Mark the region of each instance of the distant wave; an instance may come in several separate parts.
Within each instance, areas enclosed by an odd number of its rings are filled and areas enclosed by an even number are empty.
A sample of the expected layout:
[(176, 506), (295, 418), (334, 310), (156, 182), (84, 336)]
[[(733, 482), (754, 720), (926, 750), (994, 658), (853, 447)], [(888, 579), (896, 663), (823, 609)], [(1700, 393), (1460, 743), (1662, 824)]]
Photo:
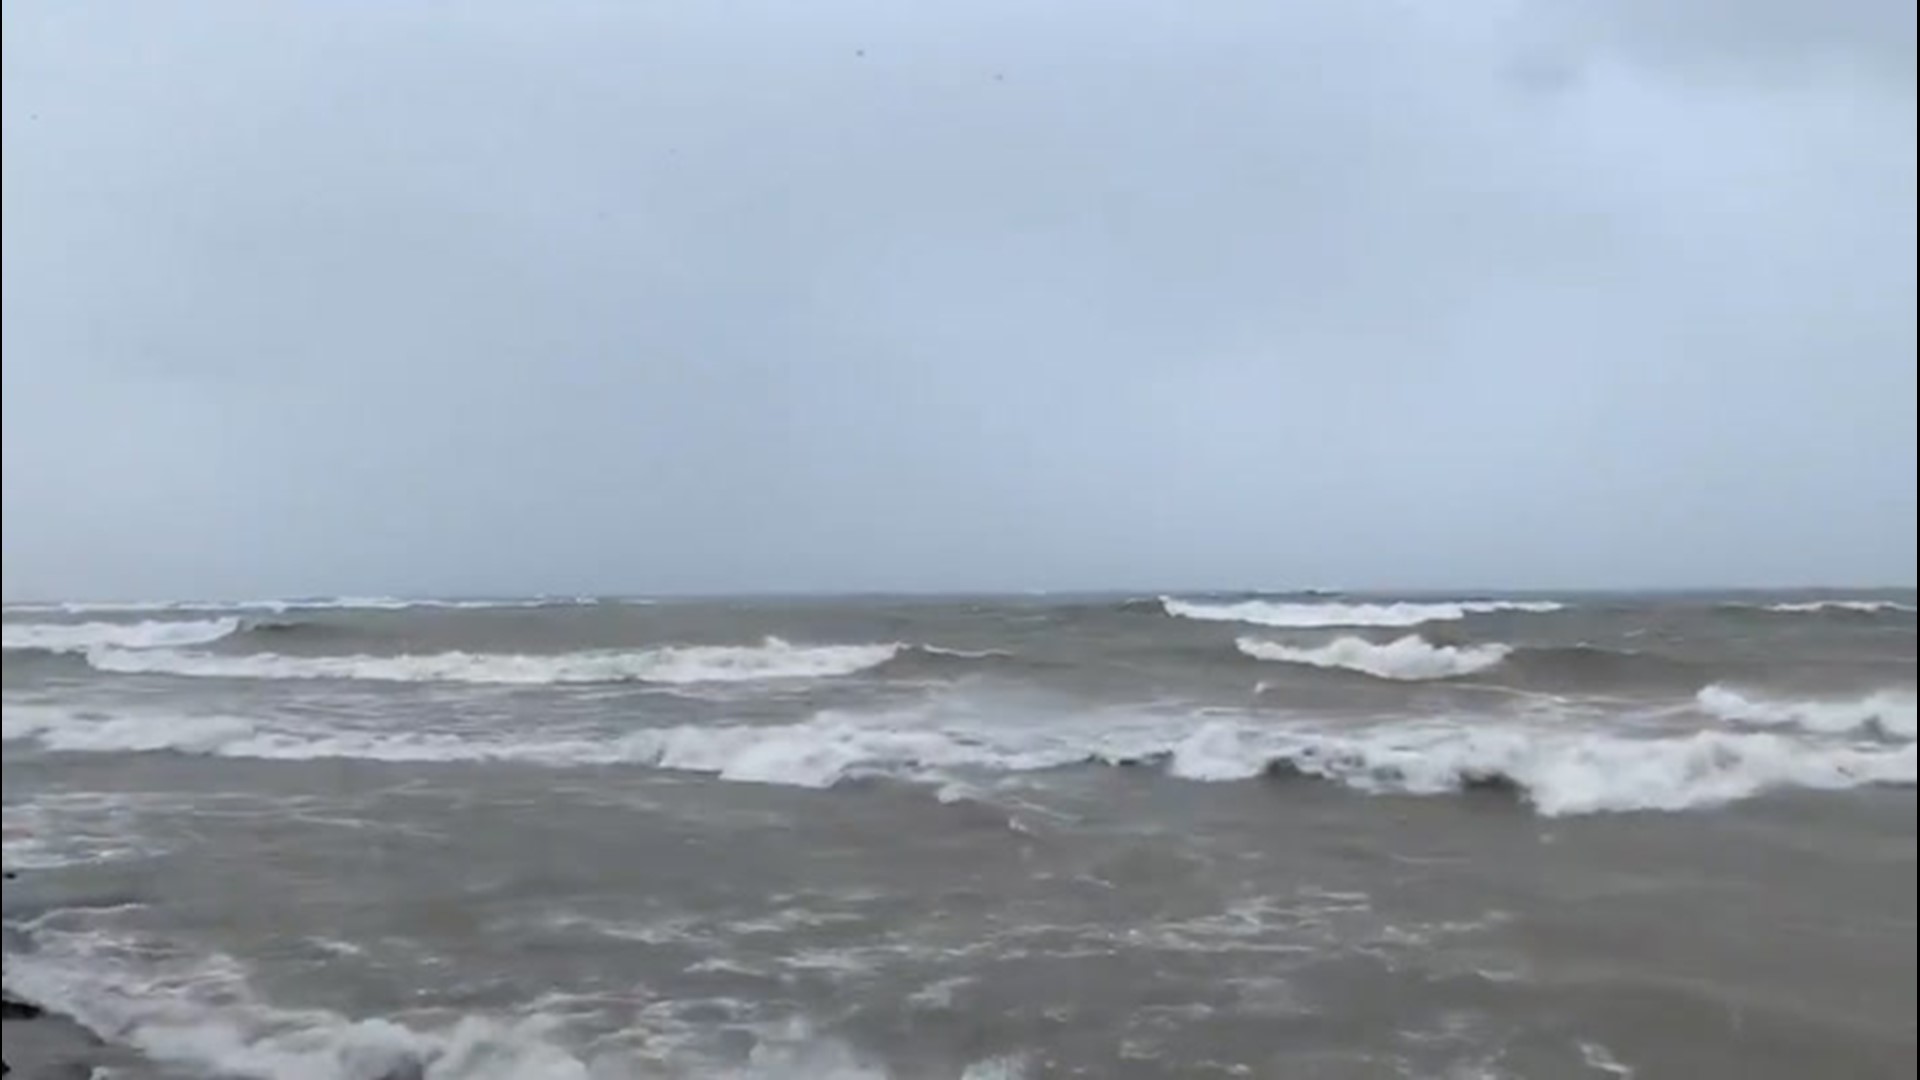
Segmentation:
[(903, 651), (899, 644), (831, 645), (795, 645), (772, 637), (757, 645), (687, 645), (638, 650), (608, 650), (554, 654), (502, 654), (459, 652), (391, 655), (292, 656), (274, 653), (220, 654), (169, 649), (94, 648), (85, 653), (88, 664), (97, 670), (121, 674), (153, 674), (189, 677), (271, 680), (326, 679), (395, 682), (442, 682), (496, 684), (542, 684), (634, 681), (667, 684), (683, 684), (804, 679), (850, 675), (883, 664)]
[[(1829, 612), (1846, 612), (1867, 614), (1897, 612), (1911, 613), (1916, 610), (1913, 605), (1889, 600), (1822, 600), (1818, 601), (1774, 603), (1759, 606), (1759, 610), (1787, 614), (1803, 614)], [(1755, 605), (1735, 605), (1750, 607)]]
[(1163, 597), (1159, 603), (1167, 615), (1203, 621), (1234, 622), (1280, 628), (1376, 627), (1410, 627), (1430, 622), (1459, 620), (1472, 615), (1506, 612), (1525, 613), (1547, 613), (1563, 609), (1561, 604), (1548, 601), (1490, 601), (1354, 603), (1296, 603), (1260, 600), (1215, 603)]
[(533, 608), (555, 606), (573, 606), (594, 602), (588, 599), (573, 598), (434, 599), (430, 598), (359, 597), (322, 598), (267, 601), (276, 610), (351, 610), (394, 611), (412, 609), (476, 610)]
[(1343, 637), (1321, 647), (1299, 648), (1243, 636), (1236, 643), (1240, 652), (1257, 659), (1355, 671), (1383, 679), (1414, 681), (1452, 678), (1477, 673), (1497, 665), (1513, 651), (1503, 643), (1468, 646), (1434, 646), (1415, 634), (1382, 644), (1355, 637)]
[(1019, 726), (948, 728), (873, 716), (824, 713), (804, 722), (775, 725), (689, 725), (644, 729), (615, 736), (528, 737), (359, 730), (278, 730), (237, 717), (118, 716), (8, 706), (5, 737), (64, 752), (171, 752), (264, 760), (352, 759), (409, 763), (514, 762), (557, 768), (622, 765), (704, 773), (726, 780), (826, 788), (849, 778), (880, 775), (945, 784), (953, 770), (1024, 772), (1088, 765), (1160, 768), (1171, 776), (1196, 781), (1319, 779), (1369, 794), (1428, 796), (1473, 792), (1504, 795), (1549, 816), (1628, 811), (1675, 811), (1720, 805), (1781, 788), (1830, 790), (1915, 783), (1915, 745), (1811, 741), (1771, 732), (1705, 731), (1656, 737), (1507, 725), (1389, 724), (1341, 732), (1247, 720), (1160, 718), (1143, 724), (1081, 725), (1059, 729)]
[(1762, 726), (1790, 726), (1813, 732), (1832, 734), (1871, 733), (1892, 739), (1911, 741), (1916, 739), (1916, 698), (1912, 691), (1885, 690), (1850, 700), (1790, 700), (1751, 696), (1717, 683), (1700, 690), (1695, 701), (1703, 711), (1718, 718), (1737, 723)]
[(592, 605), (600, 601), (591, 597), (561, 597), (468, 599), (404, 598), (374, 596), (233, 600), (8, 602), (5, 612), (74, 615), (179, 612), (251, 612), (282, 613), (305, 610), (395, 611), (413, 609), (480, 610)]
[(61, 623), (8, 622), (0, 625), (0, 642), (6, 650), (33, 650), (68, 653), (103, 648), (134, 650), (202, 645), (239, 633), (243, 625), (238, 618), (226, 617), (206, 620), (154, 620), (121, 623), (107, 622)]

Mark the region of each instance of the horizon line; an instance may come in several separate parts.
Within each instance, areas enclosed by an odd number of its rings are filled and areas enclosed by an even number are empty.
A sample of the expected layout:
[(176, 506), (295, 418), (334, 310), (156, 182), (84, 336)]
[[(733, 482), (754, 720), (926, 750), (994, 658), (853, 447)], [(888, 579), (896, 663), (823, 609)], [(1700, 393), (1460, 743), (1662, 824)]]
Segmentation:
[(1498, 595), (1673, 595), (1727, 593), (1825, 593), (1918, 591), (1920, 586), (1909, 582), (1872, 584), (1737, 584), (1522, 586), (1312, 586), (1266, 587), (1231, 585), (1142, 588), (1119, 587), (914, 589), (910, 588), (766, 588), (747, 590), (669, 590), (650, 592), (596, 592), (292, 593), (246, 597), (96, 598), (29, 596), (0, 598), (0, 608), (78, 606), (100, 608), (283, 605), (329, 602), (344, 608), (360, 604), (484, 603), (492, 602), (558, 606), (613, 602), (784, 599), (922, 598), (1136, 597), (1245, 595), (1373, 598)]

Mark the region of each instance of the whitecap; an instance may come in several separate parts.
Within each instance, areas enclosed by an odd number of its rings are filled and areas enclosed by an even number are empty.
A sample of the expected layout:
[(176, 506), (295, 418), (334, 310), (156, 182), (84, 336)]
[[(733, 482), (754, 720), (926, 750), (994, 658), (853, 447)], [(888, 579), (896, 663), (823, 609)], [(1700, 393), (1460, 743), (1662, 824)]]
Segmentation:
[(773, 637), (757, 645), (679, 645), (637, 650), (603, 650), (555, 654), (508, 654), (448, 652), (426, 654), (294, 656), (273, 653), (221, 654), (170, 649), (93, 648), (86, 653), (87, 662), (97, 670), (123, 674), (158, 674), (188, 677), (271, 680), (347, 680), (393, 682), (437, 682), (526, 685), (636, 681), (665, 684), (689, 684), (825, 678), (855, 674), (890, 660), (902, 649), (898, 644), (795, 645)]
[(1695, 700), (1702, 710), (1717, 718), (1738, 723), (1765, 726), (1790, 726), (1813, 732), (1832, 734), (1871, 732), (1890, 738), (1912, 741), (1916, 738), (1916, 698), (1912, 691), (1882, 690), (1862, 697), (1838, 700), (1788, 699), (1752, 696), (1718, 683), (1700, 690)]
[[(1483, 788), (1512, 791), (1546, 816), (1631, 811), (1674, 811), (1724, 805), (1779, 788), (1837, 790), (1878, 785), (1912, 785), (1915, 781), (1915, 747), (1820, 745), (1768, 733), (1703, 731), (1679, 736), (1642, 737), (1596, 731), (1558, 732), (1512, 727), (1383, 725), (1362, 733), (1241, 740), (1236, 754), (1241, 762), (1331, 780), (1368, 792), (1431, 795)], [(1234, 751), (1217, 738), (1206, 746), (1209, 761), (1233, 760)]]
[(1251, 638), (1240, 638), (1236, 644), (1241, 652), (1256, 659), (1354, 671), (1385, 679), (1411, 681), (1452, 678), (1481, 672), (1498, 664), (1512, 652), (1509, 646), (1495, 643), (1469, 646), (1436, 646), (1413, 634), (1385, 643), (1374, 643), (1358, 637), (1343, 637), (1320, 647), (1297, 647)]
[(11, 621), (0, 625), (0, 643), (6, 650), (36, 650), (60, 652), (82, 652), (97, 648), (139, 650), (208, 644), (239, 632), (243, 626), (238, 618), (227, 617), (207, 620), (152, 620), (129, 622), (40, 623)]
[(949, 790), (957, 769), (992, 774), (1028, 773), (1085, 764), (1160, 765), (1170, 776), (1197, 781), (1238, 781), (1273, 774), (1319, 778), (1372, 794), (1435, 795), (1479, 789), (1506, 790), (1545, 815), (1713, 807), (1779, 789), (1831, 790), (1915, 783), (1915, 744), (1853, 743), (1764, 732), (1712, 730), (1678, 734), (1554, 728), (1511, 722), (1389, 722), (1337, 730), (1264, 718), (1088, 717), (1046, 725), (940, 724), (885, 714), (863, 715), (824, 712), (802, 722), (765, 725), (682, 725), (640, 729), (620, 735), (530, 738), (507, 731), (495, 734), (275, 728), (215, 718), (167, 720), (81, 714), (9, 724), (9, 736), (82, 752), (167, 750), (208, 756), (285, 761), (340, 759), (419, 764), (509, 762), (555, 768), (627, 766), (706, 774), (724, 780), (824, 789), (851, 778), (885, 774)]
[(1217, 603), (1162, 597), (1161, 604), (1168, 615), (1195, 620), (1233, 622), (1281, 628), (1368, 627), (1409, 627), (1436, 621), (1456, 621), (1475, 614), (1512, 613), (1548, 613), (1561, 610), (1564, 605), (1549, 601), (1461, 601), (1439, 602), (1344, 603), (1321, 602), (1306, 603), (1253, 600)]
[(1861, 613), (1914, 612), (1916, 608), (1910, 604), (1887, 600), (1823, 600), (1819, 601), (1774, 603), (1761, 606), (1764, 611), (1786, 614), (1802, 614), (1838, 611)]
[[(249, 612), (284, 613), (297, 610), (396, 611), (419, 609), (477, 610), (592, 605), (600, 602), (598, 598), (586, 596), (499, 598), (409, 598), (386, 596), (339, 596), (294, 598), (91, 601), (18, 601), (6, 603), (3, 609), (10, 613), (117, 614), (149, 612)], [(641, 604), (645, 600), (622, 601)]]

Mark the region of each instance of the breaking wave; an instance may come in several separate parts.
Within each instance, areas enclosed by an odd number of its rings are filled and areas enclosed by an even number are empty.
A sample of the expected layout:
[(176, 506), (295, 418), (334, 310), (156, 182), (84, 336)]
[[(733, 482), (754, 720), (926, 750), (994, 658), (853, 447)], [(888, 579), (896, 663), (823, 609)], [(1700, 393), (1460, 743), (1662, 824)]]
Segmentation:
[(1257, 659), (1353, 671), (1384, 679), (1414, 681), (1452, 678), (1477, 673), (1501, 663), (1512, 651), (1507, 645), (1436, 646), (1413, 634), (1382, 644), (1355, 637), (1343, 637), (1321, 647), (1302, 648), (1251, 638), (1241, 638), (1235, 643), (1242, 653)]
[(474, 610), (582, 606), (600, 603), (600, 598), (583, 596), (457, 599), (368, 596), (328, 597), (239, 600), (98, 601), (7, 602), (5, 612), (74, 615), (179, 612), (248, 612), (285, 613), (293, 611), (396, 611), (414, 609)]
[(1319, 646), (1297, 646), (1250, 637), (1236, 639), (1237, 650), (1252, 658), (1336, 671), (1349, 671), (1391, 681), (1416, 682), (1496, 675), (1503, 685), (1601, 692), (1642, 691), (1654, 688), (1691, 689), (1703, 682), (1703, 670), (1696, 664), (1656, 654), (1586, 646), (1517, 647), (1497, 642), (1458, 645), (1434, 644), (1419, 635), (1407, 635), (1388, 642), (1375, 642), (1349, 635)]
[(944, 783), (957, 770), (1022, 773), (1084, 765), (1157, 766), (1172, 776), (1201, 782), (1314, 777), (1370, 794), (1436, 795), (1472, 791), (1504, 792), (1548, 816), (1620, 811), (1674, 811), (1725, 804), (1777, 789), (1837, 789), (1915, 783), (1915, 743), (1843, 743), (1764, 732), (1711, 730), (1659, 736), (1501, 724), (1396, 723), (1339, 731), (1245, 719), (1143, 717), (1044, 726), (937, 726), (884, 715), (821, 713), (806, 721), (776, 725), (686, 725), (542, 739), (521, 736), (335, 729), (278, 729), (232, 717), (113, 716), (48, 710), (20, 714), (10, 706), (5, 737), (70, 752), (157, 751), (264, 760), (348, 759), (400, 763), (514, 762), (555, 768), (628, 765), (707, 774), (724, 780), (825, 788), (849, 779), (877, 775)]
[(1761, 606), (1761, 610), (1776, 613), (1795, 613), (1799, 614), (1829, 612), (1846, 612), (1871, 614), (1894, 612), (1912, 613), (1916, 610), (1913, 605), (1889, 600), (1822, 600), (1820, 601), (1776, 603)]
[(1163, 597), (1159, 603), (1167, 615), (1194, 620), (1243, 623), (1280, 628), (1376, 627), (1410, 627), (1430, 622), (1460, 620), (1472, 615), (1506, 612), (1523, 613), (1547, 613), (1562, 610), (1562, 604), (1548, 601), (1481, 601), (1364, 603), (1297, 603), (1257, 600), (1215, 603)]
[(7, 704), (0, 726), (6, 741), (34, 739), (47, 749), (66, 752), (149, 752), (168, 751), (191, 754), (217, 754), (258, 734), (254, 722), (242, 718), (215, 715), (121, 714), (53, 706)]
[(1236, 780), (1254, 776), (1319, 778), (1369, 792), (1425, 795), (1478, 790), (1512, 794), (1546, 816), (1635, 811), (1674, 811), (1721, 805), (1781, 788), (1842, 789), (1874, 785), (1912, 785), (1915, 781), (1915, 747), (1815, 746), (1772, 734), (1705, 731), (1682, 736), (1635, 737), (1597, 732), (1547, 732), (1517, 728), (1386, 728), (1360, 735), (1303, 737), (1283, 746), (1237, 727), (1216, 723), (1203, 727), (1168, 753), (1165, 767), (1175, 775), (1204, 780)]
[(1695, 701), (1703, 711), (1722, 720), (1757, 726), (1789, 726), (1812, 732), (1830, 734), (1873, 733), (1889, 739), (1912, 741), (1916, 738), (1916, 699), (1912, 691), (1883, 691), (1851, 700), (1787, 700), (1752, 697), (1717, 683), (1700, 690)]
[(228, 637), (241, 631), (242, 623), (237, 617), (203, 620), (154, 620), (134, 622), (35, 623), (29, 622), (8, 622), (0, 625), (0, 641), (6, 650), (35, 650), (53, 652), (81, 652), (101, 648), (136, 650), (202, 645)]
[(516, 762), (550, 767), (636, 765), (715, 775), (723, 779), (824, 789), (851, 776), (880, 772), (972, 767), (1025, 772), (1085, 762), (1091, 757), (1087, 745), (1039, 737), (1023, 748), (980, 735), (882, 725), (833, 713), (786, 725), (688, 725), (642, 729), (613, 737), (582, 736), (548, 739), (337, 729), (282, 729), (236, 717), (184, 717), (159, 713), (118, 715), (51, 708), (22, 711), (9, 705), (5, 734), (7, 741), (33, 739), (46, 749), (68, 752), (171, 752), (232, 758), (288, 761), (346, 759), (398, 763)]
[(190, 677), (272, 680), (321, 679), (393, 682), (440, 682), (525, 685), (632, 681), (667, 684), (682, 684), (807, 679), (850, 675), (883, 664), (902, 651), (899, 644), (796, 645), (771, 637), (757, 646), (684, 645), (638, 650), (608, 650), (555, 654), (507, 654), (447, 652), (429, 654), (305, 656), (262, 653), (232, 655), (167, 649), (94, 648), (85, 653), (88, 664), (97, 670), (120, 674), (154, 674)]

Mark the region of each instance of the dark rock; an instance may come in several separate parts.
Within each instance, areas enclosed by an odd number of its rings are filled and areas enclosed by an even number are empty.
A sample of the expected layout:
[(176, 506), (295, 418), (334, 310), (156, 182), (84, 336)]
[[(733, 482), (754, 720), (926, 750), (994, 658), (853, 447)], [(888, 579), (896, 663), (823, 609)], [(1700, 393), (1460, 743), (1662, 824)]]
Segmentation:
[(30, 1074), (33, 1080), (90, 1080), (95, 1074), (94, 1067), (87, 1063), (70, 1061), (34, 1066)]
[(1309, 748), (1270, 759), (1263, 768), (1263, 773), (1268, 779), (1285, 780), (1331, 780), (1366, 770), (1365, 763), (1353, 755), (1324, 753)]
[(1306, 778), (1307, 774), (1296, 760), (1291, 758), (1281, 757), (1269, 760), (1263, 770), (1265, 777), (1276, 780), (1294, 780)]
[(5, 1020), (5, 1066), (9, 1076), (14, 1071), (33, 1080), (88, 1080), (102, 1067), (115, 1068), (134, 1059), (105, 1046), (94, 1034), (57, 1013), (0, 990), (0, 1018)]
[(432, 1056), (409, 1053), (397, 1054), (376, 1052), (349, 1053), (341, 1063), (343, 1074), (375, 1080), (425, 1080), (432, 1061)]
[(1403, 767), (1395, 765), (1382, 765), (1370, 770), (1371, 775), (1379, 781), (1405, 785), (1408, 781), (1408, 776), (1406, 771)]
[(1460, 784), (1463, 791), (1470, 792), (1480, 792), (1510, 796), (1517, 798), (1525, 794), (1525, 786), (1508, 773), (1496, 770), (1466, 771), (1460, 775)]

